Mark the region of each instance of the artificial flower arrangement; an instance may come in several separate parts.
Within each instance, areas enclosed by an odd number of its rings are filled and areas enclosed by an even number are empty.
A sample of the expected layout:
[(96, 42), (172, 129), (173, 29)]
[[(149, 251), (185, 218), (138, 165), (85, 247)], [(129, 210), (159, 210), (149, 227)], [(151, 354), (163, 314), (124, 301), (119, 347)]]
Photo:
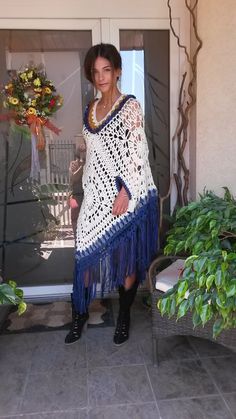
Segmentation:
[[(36, 67), (27, 67), (22, 71), (18, 71), (5, 86), (3, 90), (4, 99), (3, 106), (10, 111), (10, 117), (19, 125), (27, 125), (32, 128), (35, 128), (37, 135), (37, 129), (45, 125), (58, 134), (60, 130), (55, 127), (49, 121), (49, 117), (53, 115), (62, 105), (63, 101), (62, 97), (56, 93), (56, 89), (51, 81), (47, 79), (45, 72), (41, 71)], [(37, 149), (44, 149), (44, 143), (38, 134), (38, 138)], [(30, 126), (35, 123), (35, 127)]]
[(4, 98), (3, 103), (3, 107), (9, 111), (1, 116), (0, 120), (4, 120), (9, 119), (14, 121), (17, 126), (26, 126), (30, 129), (32, 146), (32, 168), (31, 173), (36, 173), (31, 177), (37, 177), (39, 169), (37, 150), (43, 151), (45, 147), (45, 138), (43, 130), (44, 126), (51, 130), (58, 135), (61, 131), (48, 119), (63, 105), (63, 100), (62, 96), (56, 93), (56, 89), (51, 80), (48, 80), (45, 72), (38, 67), (34, 66), (28, 66), (22, 71), (15, 72), (3, 89), (2, 93)]

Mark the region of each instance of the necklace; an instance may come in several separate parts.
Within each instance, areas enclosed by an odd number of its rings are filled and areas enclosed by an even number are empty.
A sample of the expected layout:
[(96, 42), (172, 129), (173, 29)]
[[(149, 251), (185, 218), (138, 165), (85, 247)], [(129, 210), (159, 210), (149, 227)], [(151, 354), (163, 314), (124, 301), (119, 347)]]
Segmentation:
[(106, 108), (109, 106), (109, 103), (105, 104), (101, 103), (100, 104), (104, 110)]
[(114, 104), (115, 102), (116, 104), (116, 102), (121, 95), (120, 95), (116, 97), (114, 101), (113, 100), (111, 104), (108, 103), (104, 104), (100, 102), (100, 106), (101, 105), (103, 109), (105, 109), (109, 106), (112, 108)]

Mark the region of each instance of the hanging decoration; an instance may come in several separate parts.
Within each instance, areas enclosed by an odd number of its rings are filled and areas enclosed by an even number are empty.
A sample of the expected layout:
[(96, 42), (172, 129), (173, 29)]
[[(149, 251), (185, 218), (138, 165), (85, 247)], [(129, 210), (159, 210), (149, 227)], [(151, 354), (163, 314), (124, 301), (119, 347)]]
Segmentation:
[(45, 137), (43, 128), (46, 127), (58, 135), (61, 130), (54, 125), (49, 118), (63, 105), (63, 98), (56, 93), (56, 89), (52, 82), (47, 79), (45, 72), (34, 66), (27, 66), (23, 71), (19, 71), (11, 77), (9, 81), (5, 86), (2, 92), (4, 98), (3, 102), (3, 106), (8, 112), (0, 116), (0, 120), (13, 120), (16, 126), (26, 126), (29, 128), (31, 137), (31, 170), (30, 177), (37, 180), (40, 172), (39, 159), (38, 151), (43, 151), (45, 147)]

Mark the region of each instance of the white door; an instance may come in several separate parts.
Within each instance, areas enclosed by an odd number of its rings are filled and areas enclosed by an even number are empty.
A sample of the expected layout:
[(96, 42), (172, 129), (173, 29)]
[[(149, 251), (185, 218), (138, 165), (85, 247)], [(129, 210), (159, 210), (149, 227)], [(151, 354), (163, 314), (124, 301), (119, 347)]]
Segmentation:
[[(9, 137), (8, 153), (5, 153), (4, 137), (0, 131), (1, 140), (0, 151), (1, 182), (7, 176), (7, 187), (0, 192), (0, 204), (1, 218), (4, 222), (0, 230), (0, 262), (5, 278), (15, 280), (24, 291), (26, 299), (49, 300), (71, 294), (74, 264), (74, 239), (72, 229), (69, 223), (65, 194), (55, 193), (53, 200), (47, 199), (47, 192), (38, 200), (35, 186), (28, 181), (29, 171), (27, 165), (31, 150), (30, 141), (17, 131)], [(31, 61), (36, 65), (41, 63), (45, 65), (47, 75), (54, 83), (58, 91), (64, 98), (64, 105), (57, 113), (53, 123), (62, 129), (61, 137), (48, 138), (47, 153), (41, 154), (40, 158), (42, 183), (64, 183), (68, 178), (68, 162), (74, 158), (76, 138), (81, 134), (83, 109), (93, 90), (83, 75), (82, 66), (83, 60), (87, 50), (94, 44), (101, 42), (101, 22), (97, 19), (85, 20), (61, 19), (52, 21), (32, 19), (0, 20), (1, 49), (0, 53), (1, 69), (1, 78), (7, 80), (7, 71), (23, 68)]]

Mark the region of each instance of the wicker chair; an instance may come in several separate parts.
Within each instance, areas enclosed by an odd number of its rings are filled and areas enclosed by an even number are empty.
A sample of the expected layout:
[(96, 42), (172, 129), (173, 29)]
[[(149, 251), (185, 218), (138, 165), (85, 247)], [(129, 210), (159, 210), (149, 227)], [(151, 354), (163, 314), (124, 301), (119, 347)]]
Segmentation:
[(208, 322), (204, 327), (198, 327), (193, 329), (192, 317), (191, 312), (177, 321), (175, 316), (169, 319), (166, 315), (162, 317), (157, 307), (157, 300), (164, 293), (156, 289), (156, 275), (161, 272), (163, 268), (163, 263), (166, 267), (167, 263), (173, 262), (181, 258), (177, 256), (158, 256), (152, 263), (149, 269), (148, 275), (151, 293), (152, 315), (152, 327), (153, 349), (153, 362), (156, 366), (158, 362), (158, 339), (175, 335), (189, 335), (208, 339), (221, 344), (233, 350), (236, 350), (236, 329), (227, 330), (221, 333), (217, 340), (213, 339), (212, 334), (212, 323)]

